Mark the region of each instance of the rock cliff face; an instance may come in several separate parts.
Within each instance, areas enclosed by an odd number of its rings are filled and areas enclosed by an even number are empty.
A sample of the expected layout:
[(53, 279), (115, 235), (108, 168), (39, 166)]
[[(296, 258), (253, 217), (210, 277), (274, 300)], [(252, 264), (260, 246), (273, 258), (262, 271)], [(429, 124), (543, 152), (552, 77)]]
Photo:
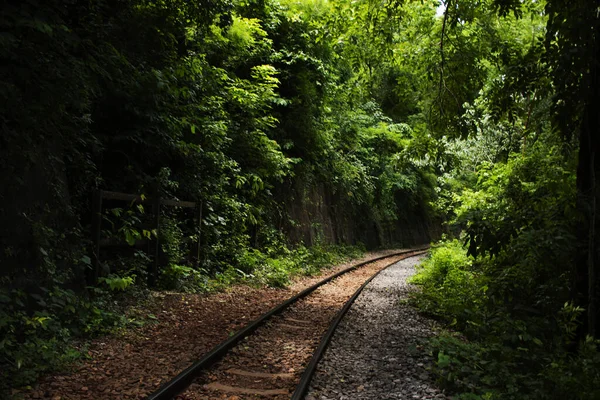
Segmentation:
[(409, 246), (428, 242), (441, 236), (442, 230), (440, 221), (430, 219), (424, 210), (414, 209), (407, 212), (398, 211), (398, 217), (396, 221), (388, 222), (381, 221), (368, 207), (356, 208), (341, 200), (339, 196), (332, 194), (326, 184), (315, 184), (308, 187), (297, 181), (295, 188), (288, 193), (281, 202), (289, 218), (289, 223), (283, 221), (281, 228), (292, 242), (301, 242), (310, 245), (320, 242), (331, 244), (354, 244), (361, 242), (369, 249), (393, 245), (402, 246)]

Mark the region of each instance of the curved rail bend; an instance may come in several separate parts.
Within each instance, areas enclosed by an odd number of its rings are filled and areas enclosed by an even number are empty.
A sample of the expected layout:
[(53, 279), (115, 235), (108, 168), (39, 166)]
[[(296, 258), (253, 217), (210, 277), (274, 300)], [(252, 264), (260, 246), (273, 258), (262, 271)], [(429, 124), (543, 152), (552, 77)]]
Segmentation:
[[(170, 400), (186, 389), (200, 373), (214, 364), (246, 337), (253, 333), (269, 319), (283, 311), (291, 305), (322, 286), (343, 275), (367, 264), (388, 258), (418, 252), (424, 252), (429, 246), (402, 251), (379, 257), (362, 262), (345, 269), (305, 289), (272, 309), (247, 325), (235, 334), (216, 346), (203, 357), (184, 370), (149, 396), (146, 400)], [(367, 280), (344, 306), (337, 316), (327, 332), (309, 365), (310, 368), (317, 353), (319, 360), (337, 325), (354, 300), (362, 290), (376, 275)], [(318, 359), (317, 359), (312, 367), (313, 371), (305, 379), (306, 369), (299, 383), (306, 381), (302, 394), (306, 391)], [(293, 395), (296, 396), (297, 388)]]
[[(366, 286), (382, 272), (391, 266), (397, 263), (399, 261), (395, 261), (382, 269), (365, 281), (349, 300), (345, 303), (343, 307), (338, 313), (321, 340), (320, 344), (313, 354), (311, 360), (302, 374), (300, 381), (292, 395), (291, 400), (303, 400), (319, 362), (328, 346), (338, 326), (345, 315)], [(414, 253), (407, 257), (406, 258), (414, 257), (426, 253), (428, 250), (422, 250)]]

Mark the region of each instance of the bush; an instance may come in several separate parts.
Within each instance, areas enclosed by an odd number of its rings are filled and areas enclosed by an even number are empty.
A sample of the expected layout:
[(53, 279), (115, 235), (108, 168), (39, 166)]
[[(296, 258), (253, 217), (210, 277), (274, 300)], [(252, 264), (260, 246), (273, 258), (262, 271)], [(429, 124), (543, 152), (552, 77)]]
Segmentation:
[(558, 149), (550, 134), (543, 134), (524, 154), (510, 156), (505, 163), (477, 165), (478, 181), (476, 186), (455, 197), (457, 202), (455, 226), (464, 230), (462, 238), (467, 245), (465, 249), (458, 240), (448, 240), (436, 247), (413, 281), (421, 286), (422, 291), (414, 296), (415, 303), (424, 311), (442, 318), (463, 335), (443, 335), (431, 341), (432, 351), (438, 359), (434, 369), (441, 384), (463, 399), (585, 399), (598, 398), (598, 343), (590, 340), (579, 344), (574, 341), (582, 309), (572, 304), (572, 262), (576, 250), (574, 232), (575, 183), (574, 166)]
[(499, 336), (494, 340), (471, 342), (455, 334), (446, 333), (430, 342), (431, 350), (438, 360), (432, 370), (438, 377), (438, 382), (448, 390), (458, 393), (458, 399), (500, 399), (523, 400), (564, 399), (600, 399), (600, 353), (598, 349), (599, 342), (588, 338), (575, 353), (558, 350), (547, 351), (539, 340), (522, 340), (519, 346), (511, 346), (507, 336)]
[[(106, 305), (101, 296), (94, 302), (85, 299), (73, 292), (56, 286), (52, 288), (40, 287), (38, 293), (27, 293), (17, 290), (8, 291), (4, 290), (0, 291), (0, 364), (0, 393), (8, 389), (7, 384), (18, 387), (31, 383), (42, 373), (60, 368), (79, 357), (80, 353), (71, 344), (73, 337), (90, 336), (109, 331), (124, 324), (125, 318), (116, 313), (104, 311)], [(102, 293), (102, 289), (95, 289)]]
[(565, 353), (549, 362), (543, 372), (543, 376), (548, 386), (550, 392), (554, 393), (555, 398), (566, 399), (596, 399), (600, 398), (600, 350), (599, 352), (600, 341), (592, 339), (588, 337), (581, 345), (576, 354), (569, 353)]
[(365, 251), (361, 247), (353, 246), (331, 246), (317, 245), (309, 248), (301, 246), (291, 250), (286, 247), (282, 247), (278, 250), (272, 249), (264, 253), (257, 249), (243, 249), (238, 256), (235, 265), (224, 264), (218, 272), (211, 274), (206, 269), (180, 265), (172, 264), (163, 270), (161, 284), (162, 288), (179, 290), (194, 293), (218, 290), (235, 283), (245, 283), (255, 285), (281, 288), (290, 284), (291, 278), (300, 275), (310, 276), (318, 273), (324, 268), (349, 258), (359, 257)]
[(411, 282), (422, 287), (422, 292), (412, 298), (423, 311), (435, 316), (446, 319), (453, 324), (462, 327), (479, 323), (481, 318), (476, 315), (479, 306), (485, 299), (485, 294), (487, 287), (482, 276), (473, 271), (473, 258), (468, 256), (465, 249), (457, 239), (445, 242), (432, 249), (431, 255), (421, 265), (416, 275), (412, 278)]

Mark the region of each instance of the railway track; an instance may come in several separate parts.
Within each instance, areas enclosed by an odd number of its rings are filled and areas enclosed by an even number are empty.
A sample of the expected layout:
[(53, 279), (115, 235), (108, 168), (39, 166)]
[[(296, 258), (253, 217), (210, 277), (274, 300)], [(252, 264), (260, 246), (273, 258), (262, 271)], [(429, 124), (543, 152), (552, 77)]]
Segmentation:
[(363, 288), (381, 271), (400, 260), (425, 253), (426, 247), (404, 251), (360, 263), (331, 276), (297, 294), (249, 324), (213, 349), (206, 355), (149, 396), (147, 400), (163, 400), (176, 398), (181, 400), (246, 399), (301, 400), (304, 395), (317, 364), (340, 320)]

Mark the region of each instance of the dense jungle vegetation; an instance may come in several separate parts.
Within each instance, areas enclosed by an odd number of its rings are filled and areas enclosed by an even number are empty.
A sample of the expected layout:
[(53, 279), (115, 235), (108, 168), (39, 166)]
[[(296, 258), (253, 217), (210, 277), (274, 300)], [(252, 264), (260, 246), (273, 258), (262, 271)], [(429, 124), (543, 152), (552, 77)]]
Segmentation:
[[(600, 124), (598, 70), (599, 4), (589, 0), (96, 0), (6, 0), (0, 16), (0, 121), (0, 395), (32, 382), (41, 374), (79, 357), (72, 340), (94, 336), (135, 321), (120, 312), (126, 303), (145, 297), (149, 288), (201, 292), (238, 282), (284, 286), (294, 274), (309, 274), (359, 249), (419, 244), (442, 238), (414, 280), (424, 290), (412, 300), (424, 311), (445, 320), (453, 330), (431, 343), (440, 382), (462, 399), (600, 399), (600, 355), (598, 351), (598, 236), (595, 229), (600, 159), (596, 157)], [(201, 223), (195, 223), (194, 211), (178, 207), (159, 207), (160, 229), (156, 228), (153, 200), (159, 198), (200, 203)], [(98, 216), (93, 200), (100, 189), (138, 195), (136, 202), (105, 201)], [(100, 216), (99, 232), (105, 247), (94, 246), (94, 220)], [(149, 272), (157, 260), (156, 276)], [(158, 252), (147, 251), (158, 242)]]

